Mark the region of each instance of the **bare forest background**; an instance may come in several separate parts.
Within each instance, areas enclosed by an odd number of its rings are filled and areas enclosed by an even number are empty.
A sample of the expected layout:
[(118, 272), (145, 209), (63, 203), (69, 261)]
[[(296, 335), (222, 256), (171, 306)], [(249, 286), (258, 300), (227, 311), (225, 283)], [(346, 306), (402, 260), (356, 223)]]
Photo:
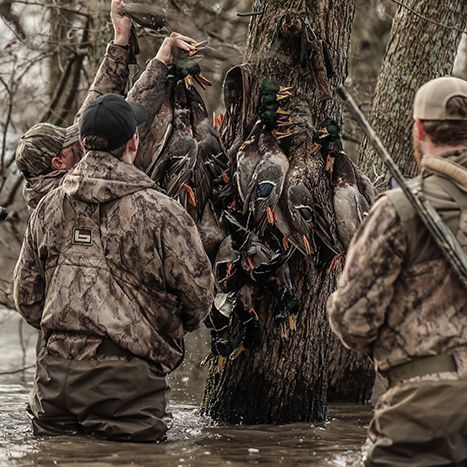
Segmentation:
[[(109, 14), (110, 0), (0, 0), (0, 204), (9, 210), (9, 218), (0, 225), (0, 302), (12, 308), (12, 273), (21, 245), (28, 214), (22, 196), (23, 179), (14, 166), (14, 152), (18, 139), (35, 122), (46, 121), (65, 126), (70, 124), (91, 83), (112, 34)], [(466, 7), (461, 0), (437, 1), (393, 0), (309, 1), (302, 5), (325, 5), (319, 11), (326, 15), (328, 7), (338, 11), (348, 9), (348, 16), (352, 22), (350, 52), (334, 50), (336, 57), (344, 54), (340, 76), (364, 112), (368, 115), (388, 150), (395, 155), (405, 175), (414, 175), (415, 169), (410, 157), (411, 107), (415, 91), (423, 82), (436, 76), (451, 74), (467, 79)], [(209, 111), (224, 112), (222, 84), (226, 71), (253, 55), (251, 48), (260, 43), (261, 19), (249, 16), (248, 12), (269, 7), (268, 20), (274, 21), (274, 8), (286, 10), (291, 1), (211, 0), (163, 0), (159, 3), (164, 8), (171, 29), (190, 36), (199, 41), (208, 40), (201, 64), (203, 72), (213, 84), (203, 95)], [(344, 111), (343, 138), (345, 151), (362, 169), (378, 189), (384, 189), (387, 176), (385, 169), (375, 159), (361, 132)], [(137, 65), (131, 67), (131, 81), (135, 82), (147, 59), (154, 56), (165, 35), (138, 28), (141, 51)], [(333, 364), (337, 369), (352, 366), (366, 375), (370, 364), (348, 358), (346, 353), (335, 351), (342, 361)], [(346, 373), (337, 371), (335, 377), (342, 380), (347, 378)], [(337, 108), (329, 112), (340, 116), (341, 108)], [(327, 296), (323, 296), (320, 303), (321, 310)], [(327, 287), (332, 288), (335, 284), (331, 278)], [(362, 390), (366, 397), (368, 383)], [(233, 401), (222, 401), (225, 406)]]

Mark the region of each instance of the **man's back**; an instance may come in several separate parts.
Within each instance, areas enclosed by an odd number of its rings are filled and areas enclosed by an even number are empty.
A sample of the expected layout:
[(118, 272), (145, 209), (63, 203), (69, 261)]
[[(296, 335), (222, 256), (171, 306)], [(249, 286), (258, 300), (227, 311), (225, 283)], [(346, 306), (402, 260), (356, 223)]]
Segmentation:
[[(366, 466), (390, 465), (418, 467), (436, 465), (465, 465), (467, 458), (467, 413), (467, 291), (441, 254), (415, 210), (401, 190), (386, 192), (375, 204), (350, 245), (345, 267), (336, 292), (329, 298), (328, 309), (331, 327), (347, 347), (372, 355), (376, 367), (387, 379), (387, 390), (378, 400), (363, 451)], [(441, 77), (424, 84), (415, 95), (413, 138), (415, 157), (421, 169), (421, 176), (411, 182), (411, 188), (422, 193), (456, 237), (461, 248), (467, 253), (467, 82), (453, 77)]]
[[(154, 183), (135, 167), (102, 152), (89, 152), (66, 178), (62, 187), (49, 194), (38, 206), (32, 217), (26, 237), (26, 245), (16, 271), (30, 270), (34, 274), (15, 278), (21, 285), (17, 299), (18, 308), (31, 324), (42, 327), (50, 350), (65, 358), (92, 354), (97, 338), (106, 336), (118, 345), (135, 355), (161, 365), (166, 372), (174, 369), (183, 357), (182, 337), (184, 332), (195, 329), (208, 311), (212, 290), (210, 266), (191, 218), (179, 204), (154, 189)], [(35, 271), (40, 275), (42, 267), (46, 295), (35, 295)]]

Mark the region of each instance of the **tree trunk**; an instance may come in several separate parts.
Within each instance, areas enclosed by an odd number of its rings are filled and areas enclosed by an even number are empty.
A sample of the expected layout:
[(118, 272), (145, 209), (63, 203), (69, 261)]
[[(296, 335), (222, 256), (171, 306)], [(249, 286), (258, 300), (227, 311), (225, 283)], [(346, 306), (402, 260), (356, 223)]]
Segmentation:
[[(394, 4), (375, 0), (357, 0), (351, 39), (351, 51), (349, 61), (349, 73), (348, 88), (365, 113), (370, 111), (378, 76), (383, 60), (385, 51), (389, 38), (392, 24), (392, 20), (397, 8)], [(343, 135), (345, 151), (353, 161), (357, 162), (360, 149), (363, 138), (363, 133), (357, 123), (353, 121), (349, 112), (344, 108), (344, 130)]]
[[(390, 38), (386, 51), (382, 69), (378, 80), (375, 98), (373, 102), (370, 122), (386, 148), (405, 175), (414, 176), (417, 169), (412, 153), (412, 105), (416, 91), (424, 83), (431, 79), (451, 73), (454, 60), (461, 36), (460, 30), (465, 29), (467, 14), (467, 3), (462, 0), (452, 0), (440, 2), (434, 2), (430, 0), (404, 0), (405, 7), (400, 6), (394, 19)], [(387, 172), (383, 163), (376, 155), (368, 141), (364, 139), (360, 153), (361, 167), (372, 180), (378, 180), (377, 187), (386, 187)]]
[[(371, 101), (377, 81), (378, 74), (384, 55), (384, 51), (388, 40), (392, 22), (391, 18), (396, 10), (392, 4), (384, 5), (380, 1), (357, 0), (351, 40), (351, 51), (349, 67), (350, 71), (350, 89), (353, 95), (362, 103), (364, 110), (371, 108)], [(373, 365), (367, 356), (345, 349), (337, 337), (333, 335), (330, 346), (328, 397), (328, 402), (364, 403), (370, 399), (374, 377)], [(356, 162), (363, 135), (357, 124), (351, 119), (349, 114), (345, 111), (344, 126), (344, 145), (346, 153)]]
[[(318, 270), (312, 262), (297, 257), (292, 259), (291, 269), (297, 297), (302, 305), (298, 329), (287, 339), (282, 338), (278, 327), (274, 325), (268, 300), (263, 301), (259, 310), (263, 334), (260, 346), (253, 351), (244, 353), (234, 361), (229, 361), (220, 372), (212, 363), (201, 412), (215, 419), (235, 423), (280, 423), (322, 420), (326, 417), (330, 331), (326, 313), (326, 300), (335, 286), (335, 276)], [(332, 8), (335, 2), (328, 0), (287, 0), (263, 2), (265, 12), (251, 21), (245, 60), (252, 64), (253, 82), (248, 101), (248, 112), (251, 116), (257, 112), (259, 85), (263, 78), (271, 78), (286, 86), (293, 86), (293, 95), (288, 106), (295, 120), (305, 122), (296, 136), (281, 145), (289, 158), (289, 173), (297, 170), (327, 219), (331, 236), (337, 238), (329, 180), (324, 175), (324, 164), (322, 158), (310, 156), (314, 130), (327, 115), (341, 121), (341, 110), (336, 99), (323, 104), (319, 102), (320, 94), (311, 75), (306, 76), (301, 66), (299, 57), (301, 29), (299, 14), (309, 19), (318, 34), (330, 44), (329, 50), (336, 75), (332, 80), (333, 86), (344, 81), (347, 71), (351, 28), (355, 5), (354, 1), (340, 2), (339, 7)]]

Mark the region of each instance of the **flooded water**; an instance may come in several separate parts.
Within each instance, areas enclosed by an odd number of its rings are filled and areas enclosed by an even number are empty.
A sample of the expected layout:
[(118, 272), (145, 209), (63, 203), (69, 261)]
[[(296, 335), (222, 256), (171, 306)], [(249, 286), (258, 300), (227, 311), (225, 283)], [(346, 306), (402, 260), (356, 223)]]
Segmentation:
[[(189, 359), (172, 377), (172, 403), (175, 420), (167, 442), (159, 444), (142, 444), (109, 442), (81, 437), (33, 438), (25, 409), (27, 396), (32, 381), (36, 332), (20, 321), (16, 312), (0, 308), (0, 466), (56, 465), (61, 466), (81, 465), (99, 467), (112, 465), (159, 466), (243, 466), (255, 464), (298, 466), (350, 466), (357, 458), (360, 445), (364, 441), (366, 429), (370, 416), (370, 408), (357, 406), (334, 406), (330, 408), (328, 422), (313, 424), (303, 424), (248, 426), (220, 426), (200, 417), (197, 412), (197, 406), (201, 398), (205, 374), (197, 365), (207, 348), (206, 337), (202, 333), (192, 337), (188, 342)], [(9, 374), (4, 373), (27, 367), (26, 371)]]

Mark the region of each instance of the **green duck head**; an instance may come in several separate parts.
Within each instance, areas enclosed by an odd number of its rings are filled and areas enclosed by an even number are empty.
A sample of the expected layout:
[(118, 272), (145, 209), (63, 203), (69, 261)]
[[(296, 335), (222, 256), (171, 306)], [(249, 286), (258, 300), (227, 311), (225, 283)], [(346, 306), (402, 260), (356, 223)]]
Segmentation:
[(182, 52), (178, 61), (174, 65), (175, 69), (175, 73), (178, 78), (182, 79), (189, 75), (194, 76), (200, 74), (201, 70), (199, 63), (190, 58), (186, 52)]
[(326, 118), (322, 123), (318, 132), (322, 131), (323, 129), (323, 133), (327, 133), (329, 136), (334, 138), (340, 136), (341, 129), (338, 123), (334, 120), (330, 118)]
[(271, 94), (275, 95), (279, 92), (280, 86), (278, 82), (270, 79), (264, 79), (261, 84), (260, 87), (260, 94), (262, 95), (267, 94)]

